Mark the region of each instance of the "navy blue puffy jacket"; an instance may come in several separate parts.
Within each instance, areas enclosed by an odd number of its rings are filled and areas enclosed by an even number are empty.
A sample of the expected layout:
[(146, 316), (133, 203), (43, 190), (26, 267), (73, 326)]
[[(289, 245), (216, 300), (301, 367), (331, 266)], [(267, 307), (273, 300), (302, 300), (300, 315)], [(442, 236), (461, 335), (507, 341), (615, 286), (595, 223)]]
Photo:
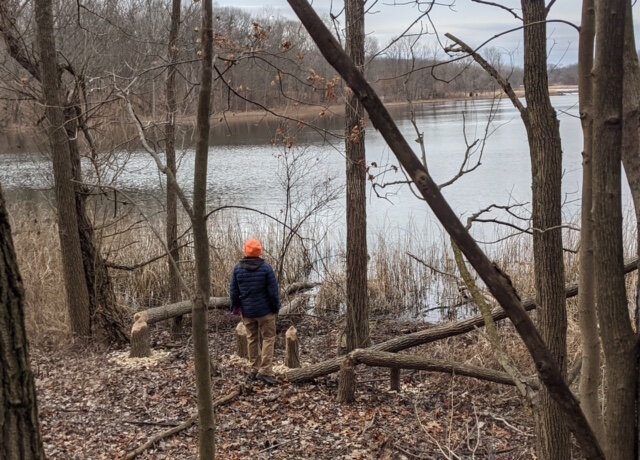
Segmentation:
[(241, 260), (234, 269), (231, 281), (230, 288), (231, 310), (240, 309), (244, 317), (253, 318), (261, 317), (271, 313), (278, 313), (280, 305), (279, 287), (272, 267), (261, 258), (247, 258)]

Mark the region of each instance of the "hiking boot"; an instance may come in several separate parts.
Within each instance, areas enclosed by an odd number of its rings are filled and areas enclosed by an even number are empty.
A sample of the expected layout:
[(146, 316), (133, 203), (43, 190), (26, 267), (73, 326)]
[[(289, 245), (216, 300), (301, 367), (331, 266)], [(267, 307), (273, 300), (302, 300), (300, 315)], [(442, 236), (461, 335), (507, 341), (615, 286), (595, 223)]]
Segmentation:
[(268, 384), (269, 385), (277, 385), (277, 381), (274, 377), (264, 374), (257, 374), (256, 377), (257, 379), (262, 381)]

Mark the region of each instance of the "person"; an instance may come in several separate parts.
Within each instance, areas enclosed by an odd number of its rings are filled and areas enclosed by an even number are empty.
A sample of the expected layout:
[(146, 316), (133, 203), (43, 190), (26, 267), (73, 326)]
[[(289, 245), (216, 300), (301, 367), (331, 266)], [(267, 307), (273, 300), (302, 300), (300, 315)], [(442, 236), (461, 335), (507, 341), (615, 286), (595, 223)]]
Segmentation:
[[(263, 251), (260, 241), (253, 239), (249, 239), (244, 246), (245, 256), (235, 267), (232, 276), (230, 286), (231, 312), (240, 313), (247, 332), (249, 358), (252, 363), (251, 378), (261, 380), (272, 385), (277, 383), (273, 375), (272, 367), (276, 330), (276, 317), (281, 306), (279, 288), (274, 271), (271, 266), (260, 257)], [(259, 345), (260, 335), (262, 339), (262, 349), (261, 354)]]

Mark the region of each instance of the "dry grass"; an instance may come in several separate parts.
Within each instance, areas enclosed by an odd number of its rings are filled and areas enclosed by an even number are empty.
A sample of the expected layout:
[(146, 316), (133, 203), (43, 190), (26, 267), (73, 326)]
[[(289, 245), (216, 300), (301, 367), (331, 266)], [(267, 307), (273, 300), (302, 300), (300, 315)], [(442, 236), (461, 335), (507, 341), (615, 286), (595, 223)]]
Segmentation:
[[(409, 319), (421, 316), (428, 310), (440, 310), (427, 317), (448, 319), (475, 313), (475, 308), (468, 305), (461, 306), (461, 284), (456, 278), (456, 270), (448, 240), (444, 236), (439, 244), (432, 244), (416, 230), (395, 234), (385, 231), (374, 238), (369, 250), (369, 288), (372, 317), (388, 316)], [(11, 209), (14, 238), (26, 292), (26, 318), (30, 341), (36, 345), (58, 344), (68, 341), (69, 331), (63, 280), (61, 273), (57, 229), (52, 209), (43, 207), (27, 209), (19, 206)], [(318, 244), (327, 229), (304, 228), (300, 233), (311, 237), (303, 241), (295, 237), (284, 260), (283, 276), (288, 282), (310, 279), (324, 281), (313, 300), (316, 315), (335, 315), (345, 310), (344, 246), (324, 241)], [(249, 237), (258, 235), (266, 249), (265, 258), (277, 269), (283, 227), (230, 213), (215, 214), (209, 223), (212, 296), (228, 295), (228, 284), (233, 268), (242, 254), (243, 242)], [(163, 224), (160, 218), (152, 218), (151, 224), (136, 218), (133, 213), (105, 226), (99, 225), (103, 252), (111, 262), (126, 265), (135, 265), (165, 252), (150, 226), (163, 235)], [(134, 311), (168, 303), (168, 272), (166, 259), (161, 259), (135, 270), (111, 270), (118, 301)], [(510, 276), (523, 297), (532, 296), (534, 291), (531, 238), (517, 236), (490, 247), (491, 256)], [(194, 284), (193, 245), (186, 237), (179, 262), (186, 282), (192, 288)], [(570, 357), (578, 351), (579, 341), (575, 300), (568, 303)], [(503, 329), (509, 350), (521, 356), (516, 361), (528, 362), (528, 356), (512, 329), (505, 325)], [(577, 255), (568, 251), (565, 255), (566, 281), (575, 281), (578, 277)], [(571, 248), (577, 248), (577, 232), (567, 232), (564, 243)], [(477, 343), (483, 357), (491, 355), (481, 333)], [(630, 297), (634, 295), (635, 275), (627, 279)], [(635, 241), (634, 229), (626, 229), (625, 241)], [(179, 233), (185, 232), (187, 227), (181, 227)], [(627, 249), (635, 250), (632, 242)]]

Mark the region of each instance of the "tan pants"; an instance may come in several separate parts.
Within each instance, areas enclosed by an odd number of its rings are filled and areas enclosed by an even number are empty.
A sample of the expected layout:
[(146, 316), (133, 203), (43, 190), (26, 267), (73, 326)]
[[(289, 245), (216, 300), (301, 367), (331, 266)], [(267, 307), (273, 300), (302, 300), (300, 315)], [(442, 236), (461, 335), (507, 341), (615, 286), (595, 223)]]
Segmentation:
[[(276, 329), (276, 314), (270, 314), (257, 318), (241, 318), (244, 324), (247, 332), (249, 358), (252, 363), (252, 367), (255, 372), (265, 375), (273, 376), (272, 364), (273, 360)], [(260, 354), (260, 337), (262, 340), (262, 349)]]

